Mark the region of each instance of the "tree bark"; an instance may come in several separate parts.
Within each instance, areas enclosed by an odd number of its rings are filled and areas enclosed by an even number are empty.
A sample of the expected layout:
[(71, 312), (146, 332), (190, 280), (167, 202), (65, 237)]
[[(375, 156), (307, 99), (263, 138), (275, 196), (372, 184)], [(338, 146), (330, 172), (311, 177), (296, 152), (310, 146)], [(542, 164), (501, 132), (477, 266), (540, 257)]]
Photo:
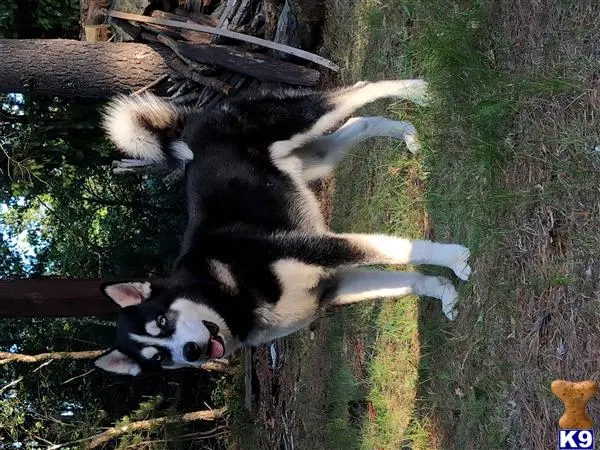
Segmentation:
[(57, 317), (96, 316), (117, 313), (118, 306), (100, 292), (100, 287), (106, 280), (51, 279), (19, 279), (17, 280), (0, 280), (0, 317), (4, 318), (13, 317)]
[(98, 42), (94, 43), (58, 39), (12, 40), (0, 39), (0, 61), (2, 61), (2, 75), (0, 79), (0, 92), (16, 92), (62, 96), (66, 97), (105, 98), (121, 93), (128, 93), (140, 89), (169, 72), (168, 63), (172, 57), (167, 49), (143, 44)]
[(199, 411), (178, 415), (157, 418), (134, 422), (111, 428), (95, 436), (89, 444), (83, 447), (90, 449), (95, 448), (109, 441), (129, 432), (136, 431), (147, 430), (151, 428), (168, 424), (197, 421), (199, 420), (214, 421), (224, 416), (227, 412), (227, 408), (219, 408), (221, 409)]

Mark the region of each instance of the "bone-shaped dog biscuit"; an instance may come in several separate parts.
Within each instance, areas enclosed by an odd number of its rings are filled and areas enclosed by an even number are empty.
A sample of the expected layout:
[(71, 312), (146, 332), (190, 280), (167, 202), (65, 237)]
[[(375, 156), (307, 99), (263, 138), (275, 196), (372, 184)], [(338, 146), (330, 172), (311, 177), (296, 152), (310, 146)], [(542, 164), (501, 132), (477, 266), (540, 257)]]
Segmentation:
[(595, 394), (598, 386), (596, 382), (590, 380), (579, 382), (571, 382), (563, 380), (554, 380), (551, 385), (551, 390), (565, 404), (565, 412), (559, 420), (559, 427), (563, 429), (591, 429), (593, 426), (593, 422), (586, 410), (586, 404)]

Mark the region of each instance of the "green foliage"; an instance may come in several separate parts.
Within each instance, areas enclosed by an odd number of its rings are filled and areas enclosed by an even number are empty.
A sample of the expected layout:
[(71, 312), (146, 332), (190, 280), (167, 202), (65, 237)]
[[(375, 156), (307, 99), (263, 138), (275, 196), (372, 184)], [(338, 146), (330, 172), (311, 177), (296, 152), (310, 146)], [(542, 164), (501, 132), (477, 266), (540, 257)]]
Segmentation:
[[(25, 115), (17, 116), (19, 123), (10, 120), (0, 125), (9, 130), (0, 141), (6, 157), (4, 165), (0, 167), (6, 175), (0, 183), (0, 200), (4, 205), (1, 227), (4, 235), (2, 251), (8, 258), (0, 275), (11, 276), (18, 274), (88, 277), (111, 276), (144, 276), (165, 271), (171, 261), (163, 255), (174, 255), (177, 250), (177, 236), (181, 229), (183, 208), (181, 187), (169, 188), (162, 181), (145, 176), (115, 177), (108, 166), (114, 155), (105, 141), (98, 127), (99, 116), (93, 103), (66, 103), (53, 99), (26, 101)], [(36, 256), (19, 260), (16, 242), (20, 242), (21, 253), (30, 252)]]
[[(114, 176), (110, 169), (110, 161), (119, 157), (105, 140), (99, 128), (98, 105), (82, 102), (26, 98), (16, 110), (4, 108), (0, 116), (0, 171), (0, 236), (0, 278), (52, 276), (84, 278), (110, 278), (145, 277), (166, 274), (176, 254), (185, 218), (183, 185), (167, 186), (161, 179), (149, 176)], [(122, 379), (91, 371), (91, 361), (56, 361), (46, 365), (13, 363), (0, 367), (0, 388), (16, 382), (0, 393), (1, 447), (11, 448), (8, 442), (18, 442), (25, 447), (38, 448), (43, 443), (61, 444), (88, 438), (118, 420), (135, 420), (200, 409), (210, 404), (211, 375), (195, 372), (173, 372), (163, 376), (151, 375), (134, 379)], [(0, 351), (14, 351), (29, 354), (57, 351), (77, 351), (110, 347), (114, 336), (114, 322), (89, 318), (70, 319), (3, 319), (0, 328)], [(198, 422), (181, 427), (169, 426), (163, 431), (171, 436), (204, 430), (208, 426)], [(147, 434), (126, 437), (121, 446), (145, 443)], [(189, 439), (180, 443), (175, 437), (169, 448), (191, 448)]]
[(0, 5), (0, 38), (77, 38), (79, 33), (79, 1), (73, 0), (4, 0)]

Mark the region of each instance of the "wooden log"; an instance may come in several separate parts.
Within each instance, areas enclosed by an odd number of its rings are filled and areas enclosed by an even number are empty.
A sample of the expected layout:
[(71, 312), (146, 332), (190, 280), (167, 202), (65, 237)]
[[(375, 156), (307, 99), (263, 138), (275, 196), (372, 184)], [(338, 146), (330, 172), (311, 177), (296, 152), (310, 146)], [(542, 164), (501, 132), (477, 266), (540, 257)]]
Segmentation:
[(110, 18), (108, 21), (112, 28), (119, 41), (124, 42), (132, 42), (136, 40), (140, 35), (141, 31), (141, 26), (137, 24), (133, 24), (128, 21), (120, 19), (114, 18)]
[(101, 8), (94, 6), (89, 7), (86, 15), (85, 20), (84, 26), (91, 25), (100, 25), (104, 23), (106, 16), (107, 8)]
[(105, 24), (99, 25), (86, 25), (84, 26), (86, 41), (89, 42), (104, 42), (109, 40), (111, 36), (111, 30), (109, 25)]
[(227, 37), (290, 54), (299, 58), (310, 61), (328, 68), (334, 71), (339, 71), (339, 66), (327, 59), (306, 51), (269, 41), (251, 36), (247, 36), (242, 34), (219, 28), (167, 20), (116, 11), (108, 11), (109, 17), (115, 17), (128, 20), (133, 20), (137, 22), (155, 24), (173, 27), (180, 29), (189, 29)]
[(99, 291), (101, 284), (109, 280), (51, 279), (20, 279), (16, 280), (0, 280), (0, 317), (4, 318), (15, 317), (57, 317), (94, 316), (112, 314), (118, 311), (118, 306)]
[[(294, 5), (301, 2), (295, 2), (292, 0), (286, 0), (282, 11), (279, 17), (277, 29), (274, 41), (278, 43), (306, 50), (311, 50), (316, 48), (321, 38), (322, 28), (322, 20), (303, 20), (295, 13), (294, 9), (299, 7)], [(307, 5), (307, 10), (300, 10), (304, 15), (308, 16), (309, 12), (318, 17), (317, 12), (311, 11)], [(289, 55), (285, 55), (280, 52), (274, 52), (279, 57), (289, 59)]]
[(104, 42), (92, 43), (72, 40), (50, 39), (29, 40), (9, 39), (0, 39), (0, 59), (2, 66), (0, 80), (0, 91), (26, 93), (67, 97), (96, 98), (108, 98), (120, 93), (128, 93), (140, 89), (169, 71), (166, 61), (172, 57), (172, 52), (162, 46), (155, 46), (133, 43), (110, 43)]
[(237, 9), (238, 3), (239, 5), (239, 0), (227, 0), (223, 11), (219, 14), (219, 18), (217, 26), (219, 28), (227, 28), (231, 19), (235, 13)]
[(202, 63), (211, 64), (236, 72), (256, 78), (262, 81), (277, 82), (306, 86), (313, 86), (318, 83), (320, 75), (316, 70), (279, 60), (254, 52), (244, 51), (231, 46), (201, 45), (182, 42), (177, 43), (178, 53), (188, 59)]
[(241, 0), (241, 1), (235, 14), (231, 20), (228, 26), (229, 29), (234, 30), (244, 23), (249, 17), (252, 11), (255, 4), (255, 0)]
[[(212, 70), (208, 67), (200, 64), (194, 61), (189, 59), (179, 51), (178, 43), (166, 35), (161, 34), (157, 36), (158, 41), (165, 45), (173, 51), (177, 57), (187, 64), (200, 75), (204, 75), (204, 72)], [(215, 85), (215, 89), (221, 90), (226, 86), (222, 85), (219, 86)]]
[(169, 64), (171, 68), (183, 76), (197, 83), (207, 86), (224, 93), (227, 94), (229, 90), (230, 86), (227, 84), (215, 78), (202, 76), (193, 70), (180, 59), (178, 58), (173, 58)]
[[(252, 9), (255, 0), (238, 0), (232, 9), (228, 13), (229, 17), (219, 26), (222, 28), (236, 31), (239, 26), (250, 16)], [(213, 43), (222, 44), (227, 42), (226, 38), (222, 36), (214, 36)]]
[(278, 22), (284, 5), (284, 0), (263, 0), (263, 14), (265, 19), (265, 23), (264, 38), (268, 40), (274, 40), (276, 34)]

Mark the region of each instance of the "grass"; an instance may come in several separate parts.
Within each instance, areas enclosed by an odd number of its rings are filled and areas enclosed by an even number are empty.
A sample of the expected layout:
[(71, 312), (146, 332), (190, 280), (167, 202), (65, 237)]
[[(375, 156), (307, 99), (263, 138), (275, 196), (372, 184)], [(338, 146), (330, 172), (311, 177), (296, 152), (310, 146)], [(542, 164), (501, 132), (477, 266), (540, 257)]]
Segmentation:
[[(364, 1), (355, 10), (338, 1), (332, 1), (326, 49), (343, 65), (342, 81), (425, 76), (436, 98), (429, 109), (415, 111), (394, 104), (384, 112), (390, 117), (413, 120), (421, 132), (425, 150), (419, 159), (407, 155), (400, 143), (374, 143), (351, 158), (337, 174), (333, 228), (346, 231), (381, 232), (462, 242), (473, 250), (476, 272), (473, 282), (462, 287), (461, 317), (451, 325), (439, 318), (439, 309), (426, 299), (419, 313), (415, 298), (382, 304), (380, 311), (358, 306), (342, 340), (348, 342), (378, 334), (367, 344), (366, 375), (355, 378), (361, 393), (373, 402), (377, 420), (364, 419), (360, 438), (351, 448), (400, 448), (410, 442), (413, 448), (551, 448), (560, 407), (548, 392), (548, 384), (555, 376), (590, 377), (592, 373), (566, 363), (597, 352), (566, 328), (576, 323), (589, 330), (598, 316), (594, 302), (578, 299), (576, 317), (567, 318), (564, 310), (570, 299), (593, 294), (589, 285), (597, 263), (592, 249), (600, 243), (591, 226), (598, 223), (597, 199), (598, 163), (589, 152), (598, 141), (597, 121), (587, 113), (595, 101), (588, 90), (598, 65), (583, 58), (590, 47), (574, 49), (575, 42), (587, 37), (600, 9), (591, 2), (574, 4), (559, 2), (513, 8), (509, 2), (428, 1)], [(573, 26), (574, 34), (561, 40), (551, 39), (550, 29), (559, 26)], [(332, 398), (347, 400), (351, 395), (339, 395), (345, 387), (333, 384)], [(533, 37), (540, 39), (556, 53), (528, 44)], [(567, 344), (574, 354), (555, 356)], [(365, 112), (381, 114), (382, 109), (370, 108)], [(580, 274), (583, 267), (588, 267), (585, 282)], [(523, 26), (532, 17), (531, 27)]]
[[(330, 0), (324, 51), (341, 65), (340, 84), (351, 84), (361, 79), (426, 78), (434, 98), (429, 108), (419, 108), (400, 102), (365, 107), (364, 115), (378, 114), (415, 123), (424, 144), (422, 156), (409, 155), (402, 143), (383, 139), (372, 142), (350, 156), (336, 174), (332, 228), (346, 232), (379, 232), (463, 243), (471, 248), (475, 271), (471, 282), (458, 284), (461, 297), (457, 318), (452, 324), (443, 319), (437, 301), (411, 297), (336, 311), (315, 325), (315, 341), (305, 333), (292, 338), (284, 384), (292, 392), (276, 403), (295, 418), (269, 425), (296, 436), (297, 448), (466, 449), (553, 448), (561, 406), (548, 389), (553, 378), (585, 379), (598, 377), (595, 363), (600, 357), (598, 322), (600, 223), (600, 126), (595, 111), (600, 105), (597, 92), (600, 44), (600, 5), (590, 0), (533, 2), (444, 0), (365, 0), (358, 3)], [(428, 272), (448, 274), (437, 268), (420, 268)], [(600, 408), (592, 403), (590, 414), (598, 416)]]

